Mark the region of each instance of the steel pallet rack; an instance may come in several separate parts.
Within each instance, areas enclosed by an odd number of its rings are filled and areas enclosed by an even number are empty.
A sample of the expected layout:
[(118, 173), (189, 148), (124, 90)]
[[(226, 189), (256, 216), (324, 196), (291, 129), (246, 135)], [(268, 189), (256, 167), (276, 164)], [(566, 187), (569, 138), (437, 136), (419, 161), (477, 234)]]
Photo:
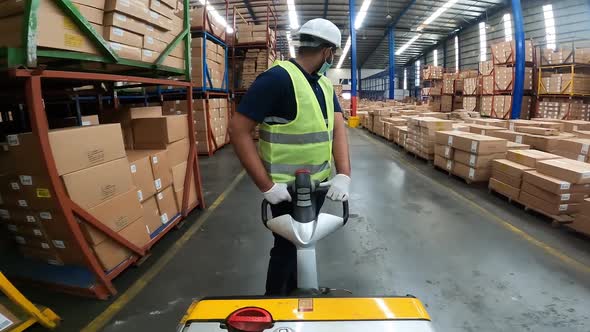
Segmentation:
[[(43, 0), (29, 0), (24, 3), (22, 47), (0, 47), (0, 69), (23, 68), (34, 68), (41, 66), (66, 68), (74, 71), (114, 73), (129, 75), (158, 77), (178, 75), (183, 75), (186, 81), (190, 81), (190, 32), (189, 1), (184, 1), (184, 8), (183, 29), (153, 63), (121, 58), (103, 37), (80, 12), (71, 0), (57, 0), (53, 1), (61, 10), (66, 20), (71, 20), (76, 27), (83, 33), (85, 38), (97, 49), (100, 54), (91, 54), (65, 50), (42, 48), (38, 46), (37, 39), (38, 12)], [(163, 64), (169, 55), (180, 43), (184, 43), (185, 47), (184, 56), (184, 69), (174, 68)], [(96, 65), (88, 66), (89, 62)]]
[[(96, 84), (108, 86), (116, 82), (134, 83), (138, 86), (160, 85), (190, 88), (192, 83), (181, 81), (96, 73), (44, 70), (13, 69), (1, 73), (0, 82), (4, 83), (6, 89), (11, 89), (12, 98), (6, 102), (25, 104), (30, 121), (31, 130), (38, 141), (44, 162), (48, 172), (51, 185), (55, 192), (57, 204), (85, 261), (85, 266), (56, 266), (21, 259), (16, 260), (9, 257), (3, 257), (3, 270), (16, 279), (25, 281), (69, 293), (105, 299), (118, 293), (112, 281), (131, 265), (138, 265), (149, 256), (149, 250), (168, 232), (176, 227), (196, 207), (205, 207), (201, 185), (200, 173), (195, 146), (195, 134), (193, 128), (193, 115), (189, 111), (188, 118), (190, 148), (187, 160), (188, 167), (184, 181), (184, 187), (189, 188), (193, 180), (197, 193), (197, 202), (195, 206), (189, 206), (189, 190), (184, 191), (181, 212), (152, 234), (150, 242), (141, 248), (136, 246), (100, 222), (89, 213), (71, 200), (67, 195), (63, 184), (58, 175), (52, 152), (49, 144), (48, 127), (44, 98), (53, 96), (41, 82), (57, 82), (73, 87)], [(129, 258), (111, 271), (104, 271), (86, 240), (76, 219), (82, 220), (118, 244), (129, 250), (132, 254)], [(186, 101), (188, 109), (192, 108), (192, 89), (188, 89)], [(103, 97), (96, 96), (95, 100), (103, 100)]]

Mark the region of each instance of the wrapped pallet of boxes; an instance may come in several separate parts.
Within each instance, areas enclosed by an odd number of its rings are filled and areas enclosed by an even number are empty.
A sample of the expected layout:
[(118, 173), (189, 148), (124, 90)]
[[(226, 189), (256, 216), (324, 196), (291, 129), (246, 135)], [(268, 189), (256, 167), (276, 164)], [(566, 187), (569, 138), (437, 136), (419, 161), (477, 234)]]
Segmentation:
[[(55, 130), (49, 132), (50, 145), (55, 161), (56, 169), (71, 200), (87, 211), (102, 223), (139, 247), (146, 245), (149, 239), (137, 197), (137, 189), (133, 183), (119, 124), (102, 125)], [(2, 216), (10, 223), (21, 252), (25, 256), (42, 260), (51, 264), (85, 264), (79, 254), (80, 250), (66, 222), (55, 201), (55, 192), (51, 185), (41, 159), (40, 150), (33, 135), (29, 133), (10, 136), (6, 158), (16, 161), (10, 164), (18, 165), (0, 180), (2, 184), (1, 190), (3, 197)], [(92, 248), (105, 271), (109, 271), (131, 256), (131, 252), (107, 238), (82, 221), (82, 227)]]
[(453, 131), (441, 131), (436, 134), (436, 144), (449, 146), (454, 149), (453, 156), (453, 168), (452, 173), (470, 182), (488, 182), (491, 172), (491, 161), (495, 159), (503, 159), (507, 151), (507, 140), (482, 135)]
[(493, 100), (494, 96), (483, 96), (479, 98), (481, 102), (480, 107), (480, 113), (483, 117), (484, 116), (488, 117), (492, 115), (493, 105)]
[(570, 215), (575, 214), (580, 211), (582, 202), (590, 192), (590, 164), (568, 159), (551, 159), (536, 162), (536, 171), (527, 171), (523, 177), (523, 184), (519, 200), (523, 204), (538, 211), (551, 216), (562, 215)]
[(469, 78), (465, 78), (463, 81), (463, 94), (467, 96), (476, 96), (481, 94), (481, 81), (480, 77), (471, 77)]
[(572, 223), (567, 225), (567, 227), (587, 236), (590, 236), (590, 198), (586, 198), (580, 205), (579, 211), (576, 215)]
[(488, 75), (492, 75), (494, 67), (494, 64), (492, 60), (488, 60), (486, 61), (482, 61), (478, 63), (479, 74), (484, 76)]
[[(515, 67), (496, 66), (494, 76), (494, 85), (493, 89), (494, 93), (512, 92), (514, 88)], [(529, 91), (533, 90), (533, 68), (526, 67), (524, 77), (524, 90)]]
[(437, 131), (449, 131), (453, 129), (452, 126), (453, 122), (448, 120), (443, 120), (430, 117), (416, 117), (418, 118), (413, 118), (408, 121), (408, 135), (406, 141), (407, 150), (426, 160), (433, 160), (435, 152), (435, 136)]

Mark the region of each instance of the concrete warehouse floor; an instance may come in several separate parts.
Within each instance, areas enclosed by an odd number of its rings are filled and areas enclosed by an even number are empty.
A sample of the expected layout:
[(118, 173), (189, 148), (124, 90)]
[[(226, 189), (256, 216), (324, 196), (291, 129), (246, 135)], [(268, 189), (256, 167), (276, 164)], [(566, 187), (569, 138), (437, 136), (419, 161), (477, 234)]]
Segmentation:
[[(528, 212), (487, 191), (485, 185), (469, 186), (408, 155), (404, 151), (361, 130), (349, 130), (353, 171), (353, 183), (350, 206), (353, 217), (347, 226), (320, 243), (318, 256), (321, 285), (352, 290), (355, 295), (413, 294), (425, 303), (438, 331), (590, 331), (590, 248), (588, 240), (564, 229), (553, 229), (547, 219)], [(182, 315), (193, 299), (211, 295), (243, 295), (263, 293), (269, 251), (273, 238), (260, 222), (259, 207), (261, 196), (247, 176), (241, 179), (203, 224), (151, 281), (133, 297), (123, 292), (139, 277), (155, 267), (165, 252), (187, 232), (197, 229), (193, 221), (204, 212), (197, 213), (181, 231), (174, 232), (155, 248), (154, 255), (141, 267), (127, 271), (116, 281), (122, 295), (117, 301), (130, 300), (118, 311), (111, 307), (107, 312), (115, 315), (103, 331), (173, 331)], [(38, 291), (28, 290), (39, 303), (49, 304), (65, 319), (61, 331), (78, 331), (107, 308), (110, 303), (52, 294), (42, 296)], [(209, 206), (242, 170), (230, 147), (226, 147), (211, 158), (200, 159)]]

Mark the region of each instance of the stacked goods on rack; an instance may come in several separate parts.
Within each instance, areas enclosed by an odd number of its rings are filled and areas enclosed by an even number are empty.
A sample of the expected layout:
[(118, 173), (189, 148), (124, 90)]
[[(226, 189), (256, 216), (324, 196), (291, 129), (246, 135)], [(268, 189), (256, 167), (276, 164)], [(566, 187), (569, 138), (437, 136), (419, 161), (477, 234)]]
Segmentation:
[(590, 236), (590, 198), (588, 198), (581, 202), (579, 211), (576, 215), (572, 223), (566, 226), (580, 233)]
[[(189, 14), (191, 29), (193, 31), (206, 31), (212, 34), (217, 37), (223, 41), (227, 40), (226, 39), (226, 30), (224, 26), (220, 24), (217, 20), (213, 19), (211, 12), (205, 9), (205, 7), (198, 7), (190, 10)], [(178, 7), (182, 8), (180, 1)]]
[[(121, 128), (118, 124), (101, 125), (54, 130), (49, 132), (49, 140), (57, 171), (71, 200), (87, 211), (100, 222), (141, 249), (151, 241), (146, 225), (150, 220), (140, 204), (141, 199), (158, 191), (158, 183), (162, 191), (169, 188), (165, 195), (170, 195), (176, 212), (176, 206), (171, 181), (149, 181), (150, 186), (144, 187), (147, 182), (135, 182), (124, 146)], [(55, 188), (51, 187), (47, 172), (42, 165), (40, 147), (31, 133), (9, 136), (7, 148), (2, 157), (8, 168), (2, 182), (3, 211), (2, 215), (20, 247), (22, 255), (58, 265), (69, 264), (82, 265), (79, 246), (72, 240), (72, 234), (56, 201)], [(186, 138), (186, 117), (160, 117), (156, 118), (134, 119), (133, 123), (135, 144), (155, 143), (155, 137), (163, 139), (158, 146), (164, 149), (150, 152), (150, 156), (165, 156), (173, 140)], [(88, 224), (80, 223), (89, 243), (105, 271), (111, 270), (131, 256), (131, 252)], [(170, 163), (159, 163), (159, 172), (170, 172)], [(188, 148), (175, 158), (186, 164)], [(165, 133), (155, 133), (153, 129), (167, 127)], [(169, 222), (158, 213), (158, 222)], [(161, 124), (145, 126), (145, 122), (153, 121)], [(150, 174), (156, 174), (153, 162)], [(182, 128), (174, 124), (183, 121)]]
[[(88, 21), (98, 36), (101, 36), (118, 56), (124, 59), (153, 63), (168, 46), (183, 30), (183, 20), (174, 14), (176, 7), (176, 1), (141, 1), (131, 2), (123, 0), (103, 1), (73, 1), (80, 14)], [(37, 11), (37, 46), (45, 48), (80, 52), (97, 55), (102, 54), (91, 40), (88, 33), (82, 32), (66, 13), (54, 1), (40, 1)], [(0, 38), (0, 47), (23, 47), (22, 38), (14, 38), (15, 35), (23, 35), (14, 29), (21, 29), (27, 25), (23, 23), (24, 2), (18, 1), (4, 1), (7, 8), (0, 16), (0, 31), (11, 31), (11, 34), (5, 33)], [(185, 62), (185, 43), (180, 43), (163, 61), (162, 65), (184, 70)]]
[(545, 98), (542, 100), (538, 101), (538, 107), (536, 116), (540, 118), (555, 119), (562, 119), (581, 120), (590, 121), (590, 104), (586, 103), (580, 99), (569, 99)]
[(481, 98), (481, 77), (477, 75), (463, 78), (463, 109), (470, 112), (480, 112)]
[(428, 106), (430, 110), (437, 112), (441, 111), (441, 99), (443, 91), (443, 79), (444, 67), (428, 65), (422, 70), (422, 96), (428, 96)]
[(494, 68), (493, 61), (489, 60), (490, 61), (483, 61), (479, 63), (479, 84), (481, 88), (480, 92), (481, 96), (479, 100), (480, 102), (480, 112), (482, 116), (488, 117), (492, 115), (493, 101), (493, 76)]
[(554, 50), (549, 48), (541, 48), (539, 53), (540, 61), (539, 60), (540, 65), (552, 65), (573, 64), (575, 63), (580, 64), (586, 64), (590, 63), (590, 48), (571, 48), (559, 48)]
[(408, 126), (407, 124), (408, 131), (405, 143), (406, 150), (426, 160), (433, 160), (435, 152), (435, 134), (439, 131), (449, 131), (453, 129), (453, 122), (448, 120), (443, 120), (431, 117), (415, 117), (408, 120)]
[[(195, 110), (194, 115), (194, 127), (196, 135), (197, 145), (197, 150), (199, 153), (212, 154), (216, 149), (225, 145), (228, 139), (227, 131), (229, 120), (229, 104), (227, 99), (210, 99), (206, 100), (194, 100), (194, 106)], [(207, 121), (208, 114), (209, 125)]]
[(552, 73), (542, 74), (539, 92), (539, 94), (560, 95), (590, 95), (590, 75), (588, 74), (568, 72), (570, 73)]
[(192, 54), (191, 62), (192, 68), (191, 75), (192, 81), (200, 87), (204, 87), (220, 89), (227, 87), (227, 82), (225, 81), (226, 67), (226, 47), (210, 40), (199, 37), (191, 40)]
[(260, 74), (270, 68), (275, 60), (274, 50), (268, 49), (251, 49), (246, 52), (242, 67), (240, 87), (243, 88), (248, 88), (256, 78)]
[(491, 173), (491, 162), (495, 159), (501, 159), (505, 157), (507, 150), (507, 140), (477, 134), (454, 131), (440, 131), (436, 133), (437, 155), (439, 161), (435, 161), (435, 165), (444, 169), (464, 179), (470, 183), (477, 182), (488, 181)]
[(237, 33), (236, 37), (238, 45), (247, 44), (256, 44), (267, 43), (267, 39), (270, 44), (271, 48), (274, 48), (274, 44), (276, 39), (276, 32), (265, 24), (260, 25), (242, 24), (238, 24), (236, 27)]

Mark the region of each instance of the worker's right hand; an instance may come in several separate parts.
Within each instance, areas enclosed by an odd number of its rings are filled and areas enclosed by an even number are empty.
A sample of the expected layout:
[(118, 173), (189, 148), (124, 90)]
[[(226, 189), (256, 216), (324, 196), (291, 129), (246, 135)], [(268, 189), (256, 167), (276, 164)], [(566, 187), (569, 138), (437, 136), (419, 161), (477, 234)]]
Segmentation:
[(269, 203), (274, 205), (282, 202), (287, 201), (291, 202), (292, 200), (290, 193), (288, 191), (288, 185), (284, 183), (275, 183), (269, 190), (263, 193), (264, 197)]

